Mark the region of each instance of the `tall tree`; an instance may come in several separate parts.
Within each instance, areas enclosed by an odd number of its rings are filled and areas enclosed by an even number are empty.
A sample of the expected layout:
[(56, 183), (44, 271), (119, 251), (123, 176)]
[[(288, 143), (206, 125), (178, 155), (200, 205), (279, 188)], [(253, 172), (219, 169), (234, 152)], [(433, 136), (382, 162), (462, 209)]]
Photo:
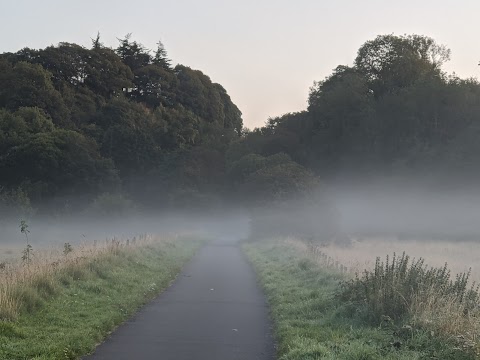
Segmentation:
[(152, 62), (152, 58), (149, 51), (141, 44), (135, 41), (130, 41), (132, 33), (128, 33), (123, 39), (119, 39), (119, 45), (116, 50), (116, 52), (125, 64), (129, 66), (132, 71), (147, 65)]
[(92, 50), (98, 50), (104, 48), (104, 44), (101, 42), (100, 37), (100, 32), (97, 32), (95, 39), (92, 39)]
[(442, 64), (450, 59), (450, 50), (444, 46), (438, 44), (432, 39), (427, 37), (416, 35), (405, 36), (385, 35), (381, 35), (361, 46), (355, 60), (355, 65), (367, 78), (376, 97), (382, 96), (384, 93), (391, 92), (410, 85), (426, 76), (439, 76)]
[(171, 64), (171, 60), (168, 57), (167, 52), (162, 42), (160, 40), (157, 44), (157, 48), (154, 56), (152, 62), (157, 65), (165, 69), (166, 70), (172, 70)]
[(0, 75), (0, 106), (10, 110), (14, 111), (22, 107), (38, 107), (42, 109), (50, 115), (56, 124), (66, 126), (70, 126), (70, 113), (63, 100), (61, 93), (53, 87), (52, 78), (52, 74), (39, 65), (25, 62), (19, 62), (15, 64), (3, 63)]

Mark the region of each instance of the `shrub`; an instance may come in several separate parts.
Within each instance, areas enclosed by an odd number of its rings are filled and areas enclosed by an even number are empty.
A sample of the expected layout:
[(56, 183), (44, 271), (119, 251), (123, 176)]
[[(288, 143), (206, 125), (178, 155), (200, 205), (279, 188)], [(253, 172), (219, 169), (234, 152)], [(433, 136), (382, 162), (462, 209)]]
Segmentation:
[(64, 244), (63, 254), (66, 256), (70, 253), (73, 252), (73, 248), (71, 244), (67, 242), (65, 243)]
[(133, 202), (125, 197), (121, 194), (116, 194), (104, 193), (97, 197), (89, 208), (88, 211), (94, 215), (123, 215), (130, 212), (134, 210), (134, 206)]
[(337, 219), (337, 215), (333, 207), (325, 197), (318, 193), (311, 195), (310, 199), (299, 199), (271, 204), (267, 206), (253, 208), (251, 212), (251, 218), (250, 225), (251, 231), (250, 238), (255, 239), (285, 237), (298, 237), (309, 241), (313, 243), (327, 243), (334, 239), (335, 235), (338, 231)]
[(12, 189), (8, 190), (0, 186), (0, 217), (3, 219), (19, 217), (26, 217), (34, 214), (34, 210), (31, 205), (30, 200), (25, 190), (20, 187), (16, 189)]
[(400, 320), (409, 315), (413, 304), (423, 303), (436, 304), (447, 298), (460, 306), (465, 314), (478, 309), (480, 295), (478, 289), (475, 285), (469, 286), (470, 272), (458, 274), (453, 281), (446, 264), (441, 268), (430, 268), (425, 265), (423, 259), (412, 260), (404, 252), (400, 258), (394, 254), (392, 258), (387, 257), (385, 263), (377, 257), (374, 271), (365, 270), (361, 275), (357, 274), (354, 279), (343, 283), (342, 290), (340, 296), (366, 308), (368, 317), (375, 322), (384, 317), (389, 317), (395, 320)]

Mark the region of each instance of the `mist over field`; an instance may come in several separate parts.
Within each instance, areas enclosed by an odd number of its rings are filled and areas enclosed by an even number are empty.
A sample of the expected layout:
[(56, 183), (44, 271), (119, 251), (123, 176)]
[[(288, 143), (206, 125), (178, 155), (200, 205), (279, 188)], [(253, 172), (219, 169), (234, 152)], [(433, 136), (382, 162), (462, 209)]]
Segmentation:
[(99, 33), (89, 48), (66, 42), (40, 49), (25, 49), (0, 55), (0, 244), (24, 247), (26, 238), (20, 227), (22, 219), (28, 225), (29, 239), (34, 246), (99, 241), (114, 237), (130, 238), (140, 233), (194, 233), (213, 238), (250, 239), (293, 237), (321, 244), (347, 244), (369, 238), (444, 242), (479, 240), (480, 195), (475, 188), (480, 178), (479, 134), (480, 84), (475, 78), (464, 79), (443, 70), (452, 55), (448, 47), (425, 35), (380, 35), (365, 42), (358, 50), (353, 64), (339, 64), (328, 77), (315, 81), (310, 89), (305, 110), (267, 119), (263, 127), (245, 129), (241, 112), (222, 85), (213, 82), (204, 72), (173, 62), (161, 41), (153, 52), (129, 34), (118, 39), (118, 47), (106, 47)]
[(480, 224), (479, 220), (480, 208), (480, 195), (477, 190), (464, 188), (442, 190), (417, 187), (412, 189), (400, 186), (386, 186), (379, 183), (361, 188), (353, 186), (333, 189), (329, 197), (333, 199), (338, 215), (339, 226), (346, 233), (362, 235), (396, 235), (407, 238), (433, 238), (453, 241), (462, 239), (480, 240)]
[[(157, 234), (161, 236), (191, 235), (205, 238), (244, 239), (249, 236), (249, 220), (245, 212), (237, 211), (229, 214), (221, 213), (204, 214), (160, 213), (128, 215), (120, 217), (105, 216), (94, 219), (90, 217), (60, 218), (34, 218), (29, 223), (29, 237), (32, 244), (42, 247), (63, 245), (66, 241), (73, 244), (100, 242), (116, 237), (120, 239), (132, 239), (142, 234)], [(10, 221), (1, 224), (0, 244), (9, 246), (16, 245), (22, 247), (26, 238), (20, 231), (19, 222)]]
[[(131, 238), (143, 233), (173, 234), (188, 233), (213, 238), (217, 237), (237, 239), (245, 239), (263, 236), (297, 236), (325, 243), (333, 242), (337, 238), (362, 239), (372, 237), (396, 238), (402, 240), (436, 240), (444, 242), (480, 240), (480, 195), (473, 189), (459, 188), (446, 190), (426, 187), (422, 185), (412, 186), (393, 185), (379, 180), (363, 184), (321, 186), (316, 196), (291, 198), (275, 206), (257, 206), (248, 208), (235, 205), (206, 208), (202, 211), (168, 211), (134, 212), (121, 215), (103, 215), (91, 216), (87, 214), (61, 217), (33, 216), (29, 222), (30, 238), (33, 244), (41, 246), (99, 241), (114, 237)], [(19, 230), (20, 217), (1, 222), (0, 244), (23, 246), (24, 237)], [(259, 234), (259, 225), (263, 230)]]

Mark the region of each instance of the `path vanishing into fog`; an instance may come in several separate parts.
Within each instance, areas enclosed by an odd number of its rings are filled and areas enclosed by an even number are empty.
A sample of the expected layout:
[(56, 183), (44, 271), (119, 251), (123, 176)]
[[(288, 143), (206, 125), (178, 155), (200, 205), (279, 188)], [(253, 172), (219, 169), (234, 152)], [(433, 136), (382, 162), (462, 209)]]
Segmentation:
[(99, 346), (94, 354), (83, 359), (91, 360), (153, 359), (160, 360), (269, 360), (274, 358), (273, 344), (265, 299), (257, 284), (254, 272), (247, 261), (237, 242), (230, 240), (218, 240), (204, 246), (186, 266), (175, 282), (156, 299), (141, 310), (131, 319), (115, 331), (104, 343)]

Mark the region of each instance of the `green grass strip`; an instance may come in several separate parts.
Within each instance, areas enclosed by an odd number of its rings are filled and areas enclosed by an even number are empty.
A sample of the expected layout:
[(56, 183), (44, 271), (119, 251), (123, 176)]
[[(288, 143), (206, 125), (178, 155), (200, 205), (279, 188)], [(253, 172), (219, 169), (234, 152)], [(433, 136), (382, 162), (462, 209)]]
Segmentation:
[(335, 295), (338, 291), (343, 275), (321, 267), (305, 254), (278, 241), (248, 243), (244, 245), (244, 249), (257, 272), (271, 308), (271, 315), (274, 325), (279, 360), (310, 360), (323, 359), (360, 360), (404, 360), (425, 359), (458, 360), (475, 359), (474, 355), (466, 353), (452, 345), (452, 343), (436, 337), (428, 330), (403, 328), (397, 325), (373, 327), (362, 320), (361, 310), (352, 305), (341, 301)]
[(203, 242), (193, 240), (179, 240), (174, 243), (163, 243), (141, 247), (135, 250), (122, 252), (117, 255), (106, 255), (92, 261), (83, 270), (72, 273), (64, 272), (56, 280), (61, 288), (54, 296), (33, 311), (24, 311), (15, 322), (0, 322), (0, 359), (76, 359), (90, 352), (113, 330), (132, 315), (143, 305), (152, 299), (172, 282), (185, 263)]

